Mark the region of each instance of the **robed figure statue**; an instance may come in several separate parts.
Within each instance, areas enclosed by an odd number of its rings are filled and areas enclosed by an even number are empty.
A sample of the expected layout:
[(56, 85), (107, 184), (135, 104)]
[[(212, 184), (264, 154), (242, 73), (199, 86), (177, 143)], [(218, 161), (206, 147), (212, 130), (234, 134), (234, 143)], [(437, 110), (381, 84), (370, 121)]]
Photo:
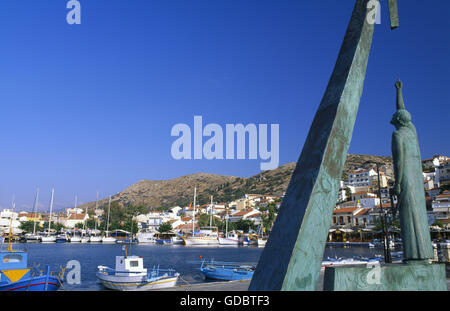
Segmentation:
[(418, 139), (415, 127), (411, 121), (411, 115), (405, 108), (402, 93), (402, 83), (399, 79), (395, 84), (397, 91), (397, 110), (393, 116), (391, 122), (396, 128), (392, 137), (392, 149), (395, 179), (394, 192), (397, 196), (403, 248), (403, 256), (405, 261), (430, 259), (433, 258), (433, 252), (429, 229), (423, 181), (422, 168)]

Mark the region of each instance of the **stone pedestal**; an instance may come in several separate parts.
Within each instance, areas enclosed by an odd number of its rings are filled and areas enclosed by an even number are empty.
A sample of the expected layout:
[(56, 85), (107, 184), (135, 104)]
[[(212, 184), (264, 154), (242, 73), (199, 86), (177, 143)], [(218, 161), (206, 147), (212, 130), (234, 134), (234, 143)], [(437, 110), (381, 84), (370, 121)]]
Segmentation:
[(419, 261), (417, 262), (398, 264), (385, 264), (369, 266), (326, 267), (324, 279), (324, 290), (333, 291), (447, 291), (445, 264), (431, 264), (427, 261)]

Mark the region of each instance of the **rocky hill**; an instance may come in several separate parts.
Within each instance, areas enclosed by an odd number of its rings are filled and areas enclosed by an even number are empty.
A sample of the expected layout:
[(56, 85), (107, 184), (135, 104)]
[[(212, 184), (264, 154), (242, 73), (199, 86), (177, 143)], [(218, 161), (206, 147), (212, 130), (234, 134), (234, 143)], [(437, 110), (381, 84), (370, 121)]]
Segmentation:
[[(199, 204), (208, 203), (212, 194), (215, 202), (227, 202), (241, 197), (246, 193), (258, 193), (265, 194), (282, 195), (286, 190), (296, 163), (290, 163), (269, 171), (264, 171), (254, 176), (247, 178), (200, 173), (184, 176), (175, 179), (155, 181), (149, 180), (142, 180), (134, 184), (122, 191), (112, 196), (112, 201), (124, 206), (131, 204), (136, 205), (144, 205), (150, 209), (154, 209), (165, 208), (177, 205), (184, 206), (193, 200), (194, 187), (197, 187), (197, 200)], [(376, 165), (365, 163), (368, 161), (374, 161), (384, 164), (383, 168), (388, 175), (392, 175), (392, 158), (383, 156), (362, 155), (348, 154), (343, 174), (343, 179), (347, 179), (347, 172), (358, 167), (373, 167)], [(87, 205), (89, 209), (95, 207), (95, 201), (81, 206), (83, 208)], [(107, 198), (99, 202), (99, 206), (107, 206)]]

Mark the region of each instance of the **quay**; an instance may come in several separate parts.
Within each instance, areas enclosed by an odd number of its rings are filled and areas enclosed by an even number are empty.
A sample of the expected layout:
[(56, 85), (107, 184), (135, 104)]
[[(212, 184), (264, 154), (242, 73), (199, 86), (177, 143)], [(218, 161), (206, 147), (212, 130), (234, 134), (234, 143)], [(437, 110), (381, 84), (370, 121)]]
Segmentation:
[[(250, 280), (243, 280), (241, 281), (215, 282), (199, 283), (195, 284), (181, 285), (170, 288), (162, 289), (159, 290), (168, 291), (247, 291), (250, 284)], [(324, 271), (322, 270), (320, 274), (317, 290), (322, 291), (323, 289), (323, 283)], [(447, 272), (447, 290), (450, 291), (450, 276)]]

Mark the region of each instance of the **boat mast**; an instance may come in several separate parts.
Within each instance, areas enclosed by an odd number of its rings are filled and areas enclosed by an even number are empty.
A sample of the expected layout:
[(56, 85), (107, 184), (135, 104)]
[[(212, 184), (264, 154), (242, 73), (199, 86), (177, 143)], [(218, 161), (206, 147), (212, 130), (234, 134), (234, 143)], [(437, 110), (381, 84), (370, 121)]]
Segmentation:
[(110, 210), (111, 200), (111, 196), (109, 196), (108, 208), (107, 223), (107, 228), (106, 232), (108, 238), (109, 235), (109, 224)]
[(36, 233), (36, 225), (37, 209), (38, 199), (39, 191), (39, 187), (38, 189), (37, 187), (35, 200), (34, 205), (34, 209), (33, 207), (34, 213), (34, 218), (33, 235), (37, 234)]
[[(74, 206), (76, 216), (78, 214), (77, 209), (77, 195), (75, 195), (75, 204)], [(75, 227), (72, 233), (75, 238), (75, 229), (76, 229)]]
[(13, 238), (12, 231), (12, 222), (14, 213), (15, 205), (15, 199), (13, 199), (12, 206), (12, 210), (10, 216), (10, 222), (8, 238), (8, 247), (7, 251), (9, 252), (13, 252), (12, 245), (12, 236)]
[(48, 232), (47, 236), (50, 236), (51, 221), (52, 211), (54, 199), (54, 188), (52, 188), (51, 195), (50, 207), (49, 220)]
[[(96, 211), (98, 208), (98, 198), (99, 194), (97, 190), (96, 203)], [(96, 228), (97, 220), (95, 220), (95, 212), (94, 215), (94, 227), (95, 233), (97, 229)]]
[(212, 227), (212, 216), (213, 200), (213, 196), (211, 196), (210, 211), (210, 227)]
[(226, 213), (225, 218), (226, 216), (226, 233), (225, 238), (228, 238), (228, 214), (227, 205), (225, 208)]
[(192, 226), (192, 236), (194, 236), (195, 224), (195, 215), (196, 199), (196, 187), (194, 187), (194, 207), (193, 211)]

